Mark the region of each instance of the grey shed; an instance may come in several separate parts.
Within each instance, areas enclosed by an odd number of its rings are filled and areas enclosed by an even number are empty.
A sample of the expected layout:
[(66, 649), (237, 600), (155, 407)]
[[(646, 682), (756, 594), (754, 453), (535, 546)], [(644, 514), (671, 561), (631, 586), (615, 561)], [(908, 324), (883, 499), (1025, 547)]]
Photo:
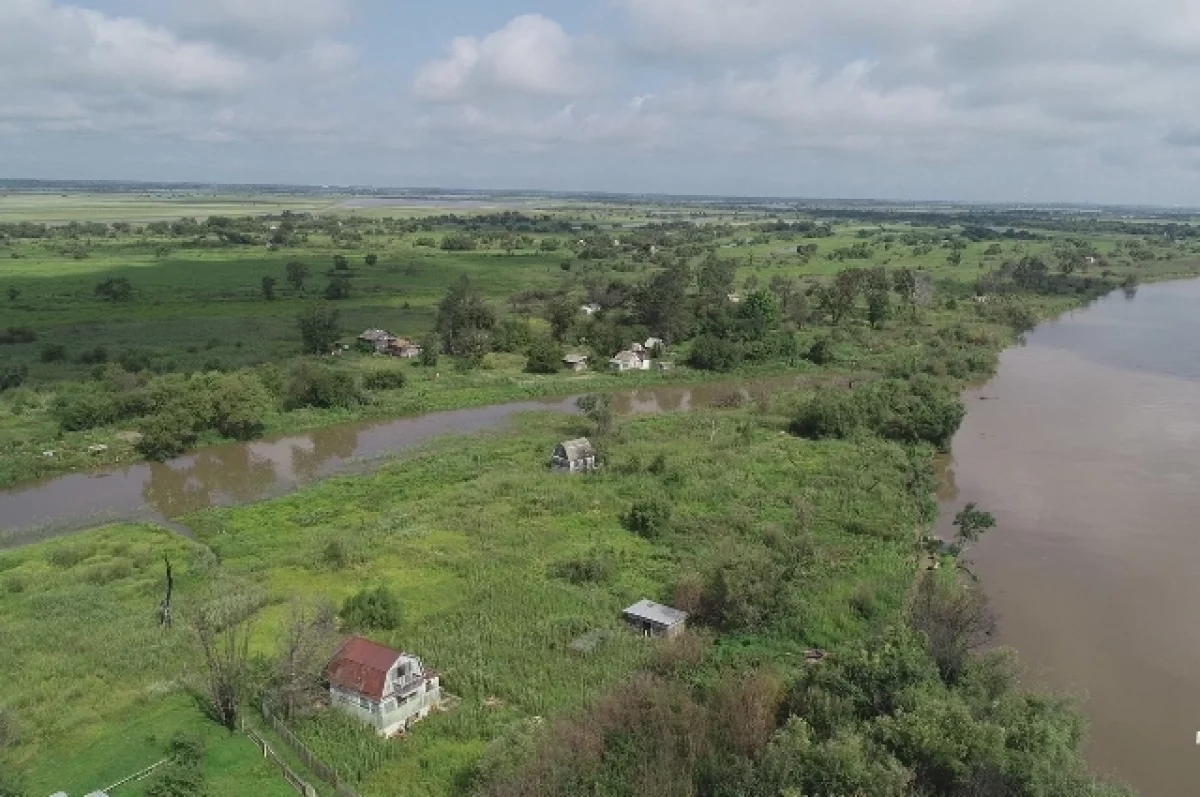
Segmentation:
[(642, 600), (626, 609), (623, 613), (626, 620), (634, 628), (646, 636), (673, 638), (685, 631), (688, 614), (683, 611), (647, 600)]
[(556, 471), (572, 473), (593, 471), (596, 467), (596, 455), (595, 448), (587, 438), (580, 438), (561, 443), (556, 449), (551, 460), (552, 466)]

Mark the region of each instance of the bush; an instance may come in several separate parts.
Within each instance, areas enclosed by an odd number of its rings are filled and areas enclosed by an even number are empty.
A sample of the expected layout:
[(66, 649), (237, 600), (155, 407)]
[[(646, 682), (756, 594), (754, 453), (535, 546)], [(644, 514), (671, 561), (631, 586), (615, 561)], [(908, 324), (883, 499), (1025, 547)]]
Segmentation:
[(472, 237), (464, 233), (454, 233), (444, 237), (440, 246), (445, 251), (469, 251), (476, 249), (476, 242)]
[(597, 548), (577, 557), (561, 562), (554, 570), (555, 575), (574, 584), (603, 583), (611, 581), (615, 577), (619, 567), (619, 556), (612, 548)]
[(536, 374), (553, 374), (561, 370), (564, 353), (562, 347), (554, 341), (545, 337), (538, 337), (530, 345), (527, 354), (526, 372)]
[(391, 591), (383, 585), (371, 590), (364, 590), (347, 599), (343, 605), (340, 615), (345, 627), (355, 630), (395, 630), (400, 627), (402, 616), (399, 602)]
[(376, 390), (391, 390), (403, 388), (407, 381), (407, 377), (403, 370), (392, 368), (370, 372), (364, 376), (364, 385), (367, 389)]
[(0, 392), (20, 387), (25, 382), (28, 375), (28, 367), (23, 365), (9, 365), (0, 370)]
[(67, 358), (67, 348), (62, 344), (46, 344), (41, 351), (40, 358), (42, 363), (64, 362)]
[(802, 409), (790, 426), (794, 435), (811, 439), (838, 438), (843, 439), (851, 437), (862, 426), (862, 418), (859, 404), (854, 393), (834, 390), (822, 390), (817, 393)]
[(741, 346), (733, 341), (709, 335), (703, 335), (695, 340), (688, 361), (690, 366), (703, 370), (725, 372), (731, 371), (739, 365), (743, 357), (743, 352)]
[(106, 299), (113, 302), (119, 302), (128, 301), (132, 296), (132, 286), (130, 282), (127, 278), (111, 278), (96, 285), (94, 292), (96, 296)]
[(662, 498), (651, 497), (634, 503), (623, 519), (624, 526), (630, 531), (648, 539), (655, 539), (665, 533), (669, 526), (672, 513), (671, 505)]
[(290, 410), (306, 407), (323, 408), (349, 408), (361, 402), (360, 393), (351, 374), (320, 363), (303, 361), (294, 366), (289, 373), (286, 389), (285, 407)]
[(224, 375), (218, 378), (212, 395), (214, 428), (222, 435), (240, 440), (254, 439), (263, 433), (266, 425), (264, 417), (275, 410), (274, 401), (264, 383), (253, 373), (244, 372)]
[(109, 357), (107, 349), (102, 346), (96, 346), (95, 348), (83, 351), (78, 355), (77, 360), (80, 364), (91, 365), (100, 365), (106, 363)]
[(37, 339), (37, 334), (32, 328), (26, 327), (9, 327), (4, 330), (0, 331), (0, 345), (11, 345), (35, 342)]
[(196, 443), (198, 436), (191, 419), (183, 412), (175, 411), (156, 414), (143, 420), (138, 429), (142, 436), (135, 446), (138, 452), (148, 459), (159, 461), (163, 461), (182, 454)]
[(909, 380), (884, 379), (856, 392), (826, 390), (817, 393), (801, 410), (791, 424), (793, 434), (811, 439), (852, 437), (858, 430), (869, 430), (885, 438), (907, 443), (927, 442), (943, 450), (947, 449), (965, 414), (965, 409), (958, 397), (949, 386), (931, 376), (920, 374)]
[(79, 431), (108, 425), (118, 420), (120, 413), (117, 397), (100, 385), (91, 383), (73, 385), (64, 389), (55, 396), (50, 408), (50, 413), (64, 431)]
[(831, 342), (828, 338), (821, 338), (812, 345), (805, 355), (805, 359), (816, 365), (822, 366), (832, 364), (835, 360), (835, 356)]

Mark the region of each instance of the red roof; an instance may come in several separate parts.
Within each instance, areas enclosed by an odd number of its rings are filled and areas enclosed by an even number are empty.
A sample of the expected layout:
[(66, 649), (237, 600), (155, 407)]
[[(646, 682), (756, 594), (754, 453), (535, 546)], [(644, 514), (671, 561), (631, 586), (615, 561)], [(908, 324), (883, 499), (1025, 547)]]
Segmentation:
[(328, 666), (327, 677), (332, 685), (381, 701), (388, 673), (403, 654), (361, 637), (351, 637), (342, 644)]

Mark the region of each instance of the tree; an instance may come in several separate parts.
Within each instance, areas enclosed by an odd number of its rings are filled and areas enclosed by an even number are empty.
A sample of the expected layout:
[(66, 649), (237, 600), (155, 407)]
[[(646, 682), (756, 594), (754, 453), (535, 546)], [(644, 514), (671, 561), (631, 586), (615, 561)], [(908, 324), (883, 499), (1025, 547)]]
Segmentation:
[(564, 354), (562, 347), (555, 341), (543, 336), (537, 336), (530, 345), (527, 354), (526, 372), (537, 374), (550, 374), (557, 373), (562, 367), (562, 362)]
[(611, 396), (607, 394), (593, 394), (580, 397), (575, 404), (594, 425), (596, 436), (606, 436), (613, 430), (614, 420), (614, 415)]
[(885, 323), (890, 316), (891, 309), (889, 293), (885, 290), (881, 291), (873, 290), (867, 294), (868, 320), (872, 327), (879, 328)]
[(325, 289), (324, 294), (325, 299), (331, 301), (335, 301), (349, 298), (351, 290), (351, 283), (348, 277), (342, 276), (335, 276), (330, 280)]
[(191, 623), (196, 642), (202, 656), (202, 668), (206, 678), (206, 694), (213, 717), (231, 731), (235, 731), (243, 703), (250, 690), (251, 675), (249, 649), (253, 619), (262, 604), (260, 597), (239, 586), (226, 584), (214, 586), (209, 594), (201, 599), (196, 606)]
[(7, 295), (10, 302), (16, 302), (19, 298), (21, 294), (20, 290), (14, 286), (12, 286), (7, 289)]
[(656, 539), (662, 536), (669, 527), (672, 513), (672, 507), (667, 501), (659, 497), (652, 495), (634, 503), (623, 519), (623, 525), (630, 531), (647, 539)]
[(823, 309), (828, 313), (833, 324), (837, 325), (852, 311), (861, 291), (864, 270), (857, 268), (848, 268), (838, 272), (832, 285), (822, 291), (821, 297)]
[(275, 289), (277, 282), (275, 278), (270, 276), (264, 276), (261, 281), (261, 293), (264, 300), (268, 301), (272, 301), (276, 298), (275, 293)]
[(345, 271), (349, 270), (349, 262), (345, 255), (340, 254), (336, 254), (333, 259), (334, 269), (338, 271)]
[(304, 407), (327, 408), (349, 408), (361, 402), (361, 395), (353, 375), (344, 371), (319, 362), (301, 361), (295, 364), (288, 374), (285, 389), (285, 407), (290, 410)]
[(278, 657), (275, 665), (273, 695), (275, 704), (286, 720), (292, 720), (319, 703), (328, 695), (323, 688), (324, 668), (338, 645), (337, 615), (333, 605), (326, 603), (311, 609), (293, 597), (288, 623), (282, 635)]
[(961, 265), (963, 258), (963, 254), (960, 248), (955, 247), (951, 252), (946, 261), (952, 266), (957, 267)]
[(996, 523), (994, 516), (987, 512), (978, 509), (976, 504), (972, 502), (967, 504), (955, 517), (953, 524), (956, 529), (956, 553), (961, 553), (966, 550), (978, 540), (986, 531), (995, 527)]
[(156, 461), (164, 461), (183, 453), (195, 445), (199, 437), (195, 419), (191, 417), (181, 408), (171, 408), (147, 417), (139, 424), (138, 431), (141, 436), (135, 445), (138, 452), (148, 459)]
[(686, 293), (692, 275), (686, 261), (681, 261), (654, 276), (636, 291), (634, 303), (639, 321), (669, 344), (686, 338), (692, 322), (692, 316)]
[(453, 354), (464, 354), (468, 341), (490, 331), (495, 326), (495, 315), (472, 285), (468, 277), (464, 275), (452, 285), (438, 307), (435, 328), (446, 351)]
[(423, 336), (420, 340), (420, 353), (417, 361), (424, 367), (433, 367), (437, 366), (442, 345), (440, 339), (436, 333), (430, 332)]
[(299, 261), (293, 260), (288, 262), (285, 268), (285, 279), (292, 288), (299, 292), (304, 292), (305, 281), (309, 274), (309, 269)]
[(579, 313), (576, 304), (564, 296), (550, 303), (548, 311), (548, 318), (554, 339), (558, 341), (564, 341), (568, 333), (573, 326)]
[(274, 411), (274, 399), (258, 376), (251, 372), (223, 374), (218, 380), (212, 395), (215, 428), (223, 436), (241, 440), (251, 440), (261, 435), (265, 428), (265, 418)]
[(923, 574), (909, 610), (909, 621), (913, 629), (925, 635), (929, 649), (944, 682), (952, 685), (958, 682), (968, 665), (971, 653), (985, 644), (996, 630), (996, 618), (989, 608), (986, 596), (977, 588), (959, 582), (957, 578), (940, 579), (937, 570)]
[(349, 629), (360, 630), (394, 630), (400, 627), (402, 617), (399, 601), (387, 587), (381, 585), (373, 589), (365, 589), (346, 599), (340, 613), (344, 626)]
[(322, 354), (330, 352), (342, 333), (339, 310), (315, 303), (303, 311), (296, 317), (303, 344), (303, 351), (308, 354)]
[(739, 344), (726, 338), (712, 335), (704, 335), (694, 340), (688, 360), (689, 365), (702, 370), (725, 372), (731, 371), (741, 363), (743, 352)]
[(374, 267), (378, 262), (378, 258), (377, 254), (373, 253), (368, 253), (364, 258), (365, 264), (369, 267)]
[(722, 259), (713, 254), (708, 257), (701, 265), (697, 274), (697, 285), (702, 296), (710, 300), (722, 301), (733, 291), (736, 275), (736, 263), (731, 260)]
[(132, 286), (130, 282), (127, 278), (110, 278), (96, 285), (95, 290), (95, 295), (113, 302), (122, 302), (127, 301), (132, 298)]
[(476, 242), (473, 237), (465, 233), (453, 233), (444, 237), (441, 242), (440, 247), (445, 251), (469, 251), (476, 249)]

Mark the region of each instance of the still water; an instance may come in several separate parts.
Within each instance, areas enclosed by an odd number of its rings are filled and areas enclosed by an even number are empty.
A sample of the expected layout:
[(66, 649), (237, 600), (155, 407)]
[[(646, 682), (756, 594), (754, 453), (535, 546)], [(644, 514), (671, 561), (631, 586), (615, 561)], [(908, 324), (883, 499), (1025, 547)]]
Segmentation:
[(953, 444), (953, 460), (942, 496), (942, 532), (963, 503), (972, 500), (995, 515), (999, 524), (970, 555), (1000, 617), (1000, 643), (1017, 647), (1031, 683), (1068, 691), (1080, 698), (1091, 721), (1090, 759), (1097, 771), (1119, 777), (1148, 797), (1192, 797), (1200, 793), (1200, 456), (1200, 280), (1143, 287), (1133, 299), (1116, 294), (1034, 330), (1024, 346), (1004, 352), (997, 376), (987, 386), (966, 393), (967, 417)]
[[(241, 504), (280, 495), (306, 484), (336, 474), (367, 469), (391, 456), (417, 447), (443, 434), (468, 434), (499, 428), (517, 414), (530, 411), (577, 412), (574, 399), (554, 398), (438, 413), (387, 421), (362, 422), (333, 426), (300, 435), (217, 446), (164, 463), (146, 463), (57, 477), (0, 491), (0, 548), (22, 545), (108, 521), (145, 520), (166, 524), (186, 534), (186, 529), (170, 522), (191, 512), (213, 506)], [(717, 383), (689, 387), (665, 385), (613, 394), (613, 411), (622, 415), (689, 410), (722, 402), (734, 391), (746, 399), (756, 392), (797, 385), (804, 377), (784, 377), (739, 385)]]

